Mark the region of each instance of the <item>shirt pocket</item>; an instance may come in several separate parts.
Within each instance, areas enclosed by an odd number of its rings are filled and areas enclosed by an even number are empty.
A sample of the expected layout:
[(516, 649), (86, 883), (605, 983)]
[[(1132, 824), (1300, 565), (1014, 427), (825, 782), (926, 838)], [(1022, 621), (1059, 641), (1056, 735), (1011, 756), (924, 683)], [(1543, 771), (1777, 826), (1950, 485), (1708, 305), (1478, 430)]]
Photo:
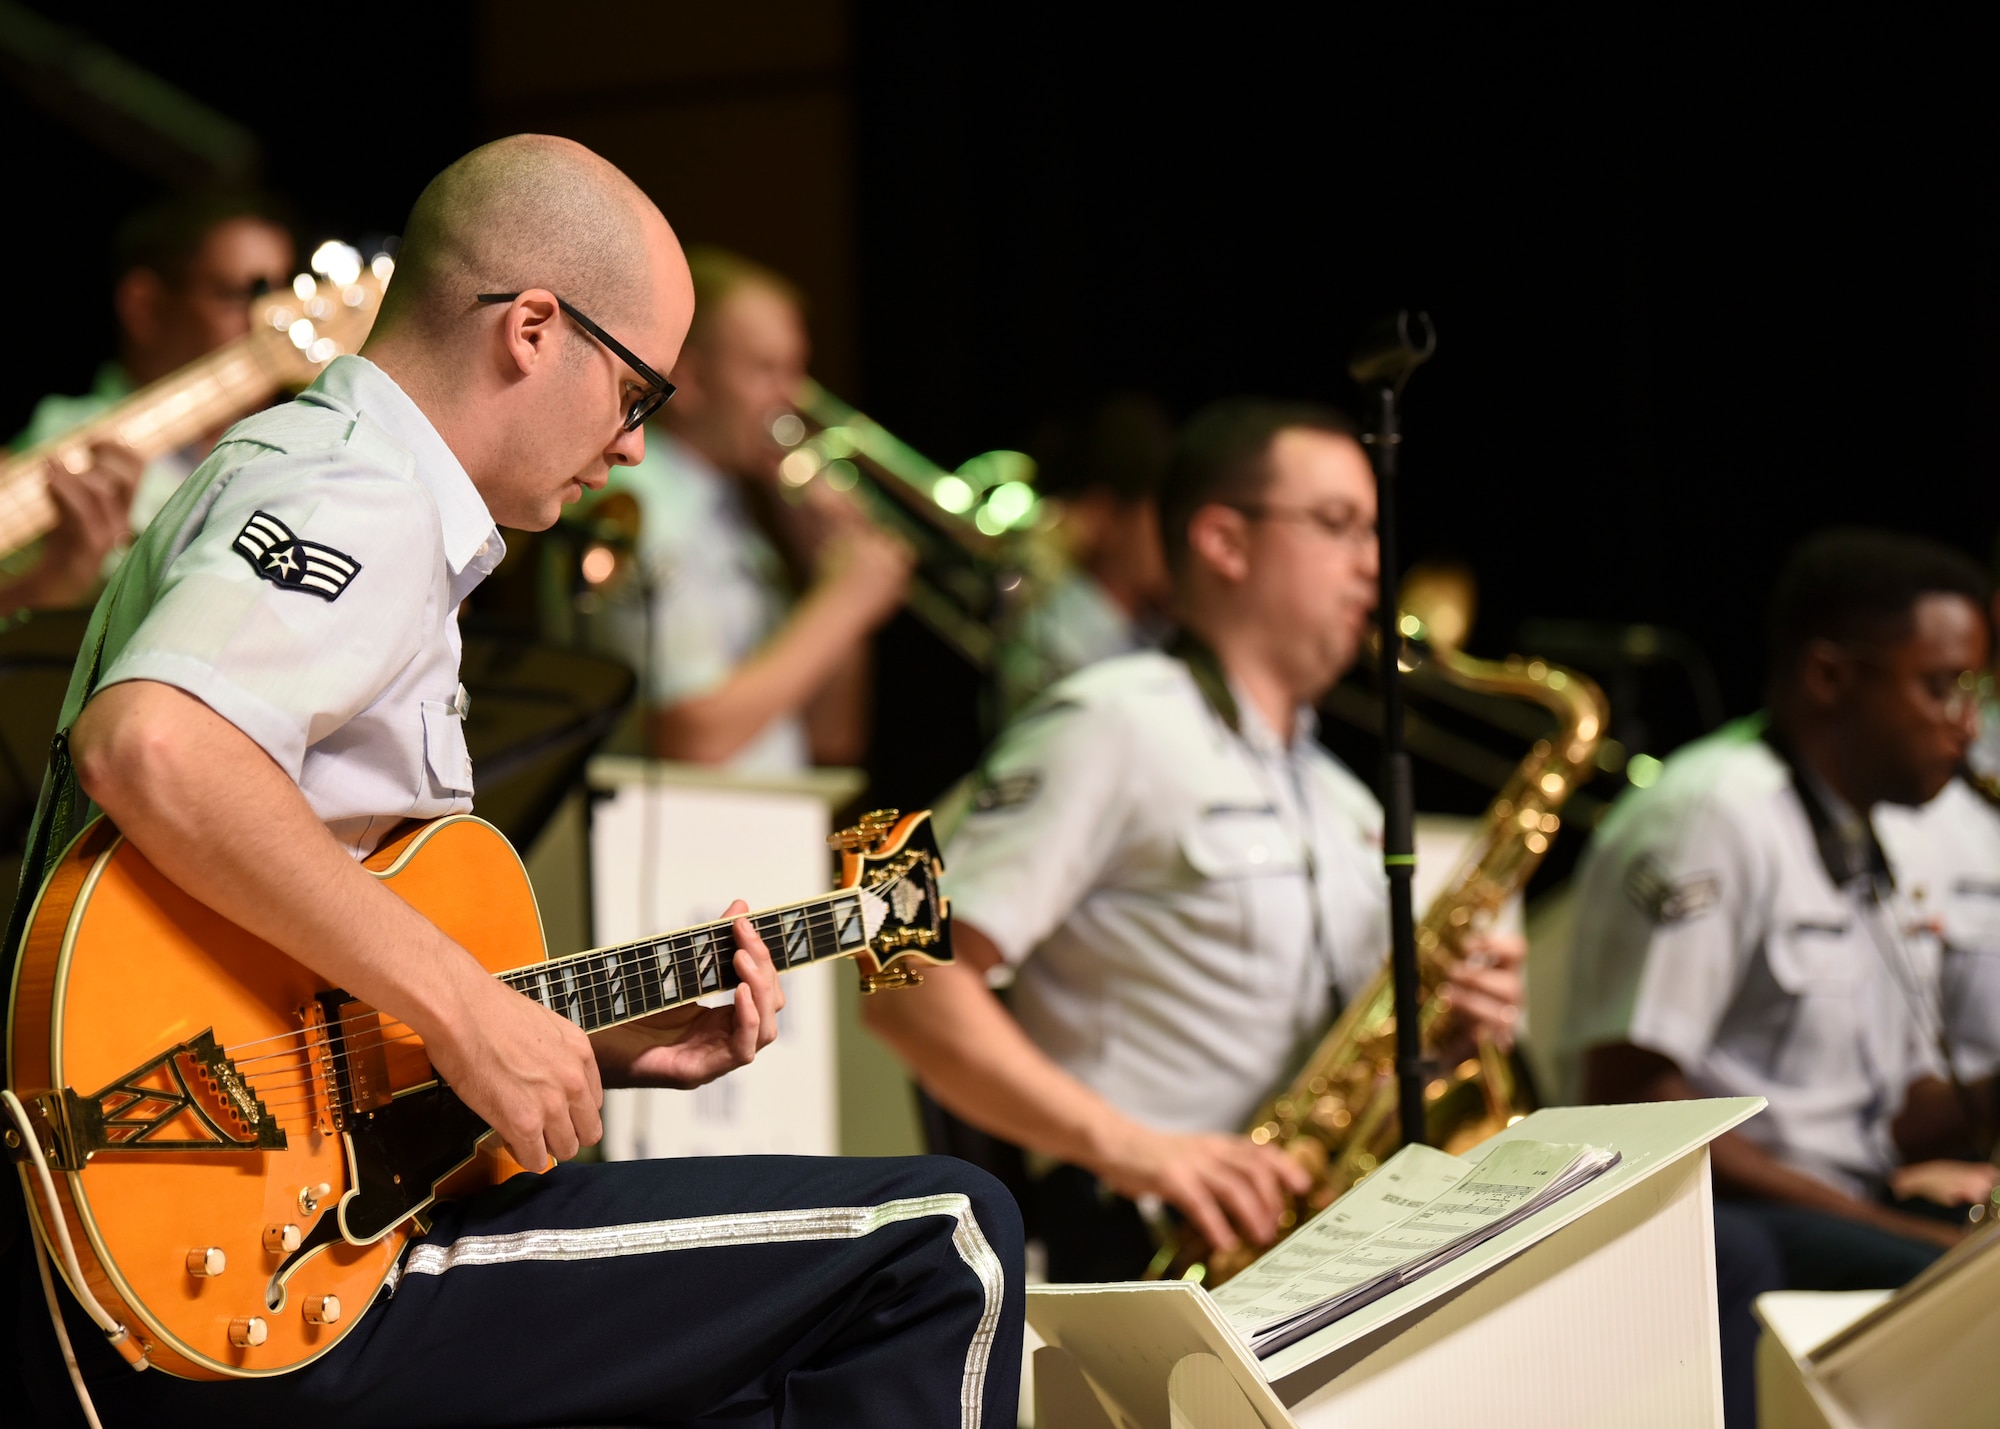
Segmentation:
[(1856, 920), (1858, 915), (1843, 911), (1810, 912), (1776, 918), (1765, 944), (1768, 969), (1783, 998), (1767, 1010), (1774, 1016), (1769, 1066), (1779, 1080), (1796, 1085), (1819, 1085), (1855, 1074), (1867, 1057), (1865, 1034), (1866, 1000), (1862, 994), (1869, 981), (1868, 949), (1856, 942), (1868, 935)]
[(1184, 826), (1179, 838), (1182, 855), (1207, 887), (1199, 902), (1216, 920), (1206, 933), (1247, 953), (1286, 953), (1310, 944), (1312, 935), (1306, 876), (1306, 851), (1300, 838), (1270, 809), (1228, 807), (1208, 809)]
[(464, 735), (462, 717), (456, 702), (425, 700), (420, 702), (424, 736), (425, 759), (432, 779), (448, 793), (470, 798), (473, 791), (472, 766)]
[(1856, 947), (1856, 940), (1866, 936), (1866, 930), (1859, 927), (1854, 913), (1844, 912), (1813, 912), (1775, 918), (1767, 942), (1767, 954), (1773, 978), (1783, 990), (1795, 996), (1853, 992), (1870, 970), (1863, 950)]

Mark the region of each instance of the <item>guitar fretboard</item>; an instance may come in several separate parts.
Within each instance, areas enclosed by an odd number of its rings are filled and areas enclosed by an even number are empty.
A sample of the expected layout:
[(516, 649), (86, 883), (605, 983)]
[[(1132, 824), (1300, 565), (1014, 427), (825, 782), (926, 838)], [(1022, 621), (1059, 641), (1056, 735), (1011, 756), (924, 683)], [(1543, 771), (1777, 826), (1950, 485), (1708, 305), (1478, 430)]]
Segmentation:
[[(733, 966), (735, 946), (731, 920), (721, 920), (657, 938), (598, 949), (513, 970), (500, 976), (509, 986), (590, 1032), (690, 1002), (709, 993), (733, 990), (741, 982)], [(860, 892), (850, 888), (792, 905), (748, 915), (779, 971), (852, 954), (866, 945), (867, 935)]]

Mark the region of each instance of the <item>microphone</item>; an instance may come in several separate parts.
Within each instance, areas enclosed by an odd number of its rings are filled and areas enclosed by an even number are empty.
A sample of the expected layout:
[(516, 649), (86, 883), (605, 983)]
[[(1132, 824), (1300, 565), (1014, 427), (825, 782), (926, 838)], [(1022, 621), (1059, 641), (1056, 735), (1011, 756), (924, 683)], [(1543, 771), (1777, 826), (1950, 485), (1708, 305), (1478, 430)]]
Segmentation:
[(1404, 309), (1376, 323), (1363, 336), (1354, 349), (1348, 367), (1349, 376), (1365, 388), (1389, 389), (1399, 394), (1413, 372), (1434, 354), (1436, 343), (1435, 330), (1427, 313)]

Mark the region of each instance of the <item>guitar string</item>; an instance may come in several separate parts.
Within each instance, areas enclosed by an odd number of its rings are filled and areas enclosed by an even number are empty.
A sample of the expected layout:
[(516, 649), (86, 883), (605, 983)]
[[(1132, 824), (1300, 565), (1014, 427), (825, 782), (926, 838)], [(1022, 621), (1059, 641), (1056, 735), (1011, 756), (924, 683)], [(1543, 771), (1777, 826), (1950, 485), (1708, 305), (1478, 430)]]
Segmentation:
[[(325, 1072), (315, 1069), (304, 1080), (271, 1086), (260, 1084), (255, 1077), (246, 1077), (274, 1122), (310, 1131), (319, 1125), (318, 1118), (308, 1113), (302, 1115), (299, 1109), (311, 1107), (315, 1102), (328, 1099), (333, 1095)], [(399, 1034), (383, 1036), (373, 1043), (350, 1044), (356, 1052), (404, 1042), (420, 1043), (421, 1039), (415, 1031), (407, 1030)], [(718, 988), (638, 1014), (643, 1016), (696, 1002)], [(307, 1095), (280, 1101), (265, 1101), (274, 1093), (312, 1088)], [(304, 1068), (278, 1068), (259, 1076), (281, 1075)], [(838, 954), (825, 955), (826, 961)]]
[[(570, 965), (589, 969), (585, 976), (595, 976), (601, 969), (590, 969), (590, 960), (611, 953), (658, 950), (663, 944), (693, 937), (698, 934), (732, 927), (733, 920), (725, 920), (714, 924), (702, 925), (654, 939), (647, 939), (590, 950), (493, 974), (496, 980), (505, 981), (531, 973), (547, 974)], [(365, 1021), (381, 1014), (371, 1010), (313, 1028), (306, 1028), (224, 1046), (220, 1050), (235, 1061), (240, 1050), (273, 1042), (307, 1040), (317, 1033)], [(828, 908), (813, 911), (808, 916), (808, 932), (835, 927), (839, 921), (839, 910)], [(776, 917), (789, 908), (745, 916), (753, 918)], [(292, 1055), (299, 1049), (290, 1049), (242, 1060), (260, 1060), (262, 1056)], [(838, 890), (826, 897), (832, 900), (851, 890)], [(691, 948), (685, 952), (698, 960), (699, 955)], [(866, 946), (864, 941), (850, 951), (858, 951)], [(759, 934), (768, 947), (771, 939)], [(788, 963), (780, 972), (796, 965)], [(677, 967), (681, 954), (676, 954)]]
[[(304, 1056), (306, 1061), (288, 1066), (272, 1067), (259, 1072), (244, 1074), (244, 1080), (261, 1094), (303, 1087), (323, 1085), (328, 1073), (315, 1065), (311, 1047), (300, 1047), (284, 1051), (264, 1054), (259, 1057), (232, 1061), (240, 1068), (250, 1062)], [(742, 985), (740, 977), (730, 986), (717, 985), (711, 988), (699, 988), (699, 956), (690, 949), (685, 956), (676, 956), (676, 985), (683, 985), (679, 974), (685, 970), (693, 973), (698, 990), (692, 994), (627, 1016), (616, 1016), (613, 1021), (626, 1021), (697, 1002), (701, 998)], [(613, 993), (601, 967), (592, 967), (583, 985), (565, 997), (564, 1001), (588, 1002), (590, 1011), (594, 1013), (601, 1004), (607, 1012), (618, 994)], [(380, 1035), (373, 1041), (352, 1040), (345, 1045), (350, 1054), (365, 1052), (396, 1043), (421, 1040), (419, 1034), (409, 1029), (399, 1019), (392, 1019), (387, 1027), (379, 1027)], [(834, 910), (823, 914), (816, 912), (808, 918), (808, 933), (819, 931), (837, 931), (838, 917)], [(348, 1026), (383, 1016), (378, 1011), (342, 1019), (332, 1026)], [(804, 962), (808, 964), (829, 960), (851, 950), (837, 947), (831, 952), (809, 956)], [(272, 1085), (263, 1079), (305, 1073), (302, 1080)], [(639, 971), (621, 977), (621, 983), (637, 978), (643, 996), (645, 971)], [(591, 950), (593, 954), (651, 946), (643, 943), (616, 948)], [(545, 970), (546, 964), (508, 971), (514, 973)], [(286, 1036), (306, 1037), (311, 1033), (303, 1030), (297, 1034), (282, 1034)], [(405, 1026), (402, 1033), (390, 1033), (389, 1027)], [(796, 962), (788, 962), (784, 971), (803, 964)], [(263, 1041), (280, 1040), (275, 1037), (258, 1040)], [(237, 1045), (242, 1046), (259, 1045), (252, 1042)], [(566, 1015), (558, 1009), (550, 1008), (560, 1015)], [(733, 976), (734, 970), (732, 966), (728, 971)]]
[[(261, 1101), (282, 1091), (312, 1089), (307, 1096), (279, 1102), (266, 1102), (266, 1109), (274, 1114), (332, 1095), (327, 1071), (312, 1060), (310, 1048), (299, 1048), (283, 1053), (272, 1053), (256, 1060), (306, 1055), (305, 1063), (270, 1068), (260, 1073), (247, 1074), (245, 1079), (258, 1094)], [(587, 996), (591, 1012), (595, 1013), (601, 1005), (608, 1012), (617, 998), (600, 960), (591, 960), (591, 954), (632, 951), (635, 947), (654, 952), (663, 943), (682, 937), (730, 928), (735, 920), (723, 920), (715, 924), (699, 927), (684, 934), (605, 949), (595, 949), (576, 957), (587, 963), (587, 972), (582, 985), (571, 992), (565, 1001), (580, 1002)], [(401, 1042), (420, 1042), (418, 1034), (410, 1030), (392, 1034), (387, 1027), (380, 1027), (380, 1036), (371, 1042), (349, 1043), (350, 1052), (364, 1052)], [(820, 908), (808, 914), (806, 921), (809, 942), (813, 933), (837, 928), (842, 910), (835, 908)], [(691, 972), (698, 987), (701, 969), (698, 953), (691, 947), (675, 953), (676, 985), (683, 985), (678, 973)], [(721, 986), (719, 977), (717, 987), (698, 991), (691, 996), (639, 1012), (635, 1016), (645, 1016), (677, 1006), (684, 1006), (714, 992), (733, 990)], [(815, 953), (804, 961), (811, 963), (837, 956), (842, 950), (837, 945), (830, 953)], [(369, 1013), (343, 1019), (339, 1025), (364, 1021), (371, 1016), (379, 1018), (380, 1013)], [(633, 975), (640, 979), (639, 992), (644, 998), (646, 970), (643, 964)], [(268, 1079), (289, 1075), (300, 1079), (273, 1084)], [(509, 972), (545, 971), (544, 965), (532, 965), (527, 969), (516, 969)], [(786, 930), (781, 926), (773, 930), (782, 942)], [(835, 900), (846, 890), (836, 890), (829, 898)], [(402, 1025), (398, 1019), (389, 1026)], [(633, 1019), (619, 1016), (618, 1021)], [(734, 985), (742, 985), (739, 977)], [(788, 961), (787, 967), (797, 965)]]
[[(322, 1084), (329, 1073), (319, 1066), (309, 1047), (249, 1060), (269, 1060), (276, 1057), (303, 1057), (304, 1061), (243, 1074), (245, 1082), (260, 1094)], [(379, 1035), (368, 1041), (366, 1033), (351, 1036), (343, 1041), (343, 1049), (349, 1057), (404, 1042), (421, 1042), (421, 1035), (397, 1019), (392, 1019), (378, 1029)], [(687, 996), (676, 996), (671, 1000), (638, 1011), (613, 1015), (612, 1020), (600, 1025), (605, 1027), (697, 1003), (702, 998), (721, 992), (732, 992), (743, 984), (740, 978), (724, 986), (719, 978), (715, 987), (700, 987), (696, 978), (696, 991)], [(587, 1000), (593, 1013), (601, 1003), (607, 1013), (618, 994), (608, 994), (608, 985), (600, 984), (596, 988), (580, 990), (574, 999), (580, 1002)], [(794, 967), (831, 960), (840, 954), (838, 950), (789, 965)], [(297, 1075), (301, 1080), (272, 1084), (268, 1078)], [(365, 1019), (357, 1017), (343, 1020), (350, 1024)], [(628, 1007), (646, 998), (642, 997), (628, 1001)], [(559, 1016), (575, 1021), (558, 1010)]]

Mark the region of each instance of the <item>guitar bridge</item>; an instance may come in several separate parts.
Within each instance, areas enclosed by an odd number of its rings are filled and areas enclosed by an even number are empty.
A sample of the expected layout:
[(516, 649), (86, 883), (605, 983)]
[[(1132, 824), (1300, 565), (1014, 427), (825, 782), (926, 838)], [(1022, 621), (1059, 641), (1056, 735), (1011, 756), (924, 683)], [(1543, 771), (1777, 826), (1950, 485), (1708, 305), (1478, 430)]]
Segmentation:
[(288, 1141), (280, 1125), (208, 1029), (121, 1076), (96, 1092), (81, 1096), (66, 1087), (61, 1094), (61, 1128), (55, 1139), (62, 1170), (79, 1170), (96, 1154), (119, 1150), (224, 1152), (285, 1149)]

